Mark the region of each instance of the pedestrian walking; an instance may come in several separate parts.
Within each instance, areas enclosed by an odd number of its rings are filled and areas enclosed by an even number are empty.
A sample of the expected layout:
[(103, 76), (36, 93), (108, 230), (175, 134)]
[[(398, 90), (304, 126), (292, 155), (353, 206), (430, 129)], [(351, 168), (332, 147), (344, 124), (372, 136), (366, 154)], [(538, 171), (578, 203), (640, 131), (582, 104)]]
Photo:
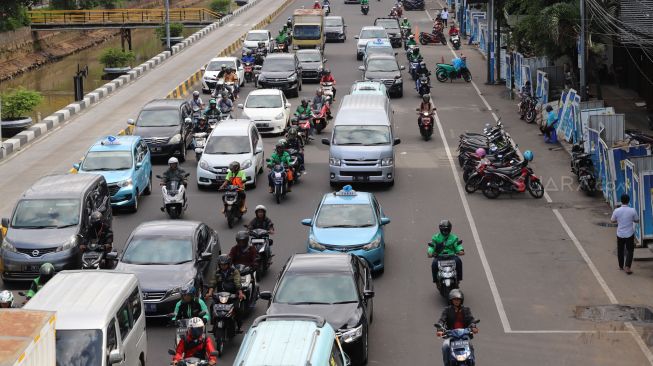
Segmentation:
[(622, 194), (621, 199), (621, 206), (615, 209), (611, 217), (611, 221), (618, 224), (617, 229), (617, 242), (618, 262), (620, 270), (624, 270), (629, 275), (633, 273), (631, 267), (634, 251), (634, 224), (639, 222), (639, 217), (635, 209), (628, 206), (630, 199), (629, 194)]
[(448, 8), (444, 7), (440, 14), (441, 19), (444, 24), (445, 27), (449, 26), (448, 25), (448, 18), (449, 14), (447, 9)]

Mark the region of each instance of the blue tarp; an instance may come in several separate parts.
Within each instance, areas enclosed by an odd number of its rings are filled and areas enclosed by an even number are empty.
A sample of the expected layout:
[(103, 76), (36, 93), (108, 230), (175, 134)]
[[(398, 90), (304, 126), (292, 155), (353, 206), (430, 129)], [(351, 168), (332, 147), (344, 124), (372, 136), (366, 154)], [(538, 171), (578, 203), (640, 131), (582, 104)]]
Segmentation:
[(622, 148), (611, 148), (608, 153), (610, 163), (611, 173), (614, 178), (614, 194), (613, 199), (615, 206), (618, 202), (617, 201), (622, 194), (626, 193), (628, 184), (625, 180), (626, 166), (626, 162), (629, 157), (644, 156), (648, 155), (647, 145), (639, 145), (637, 146), (630, 146)]
[(640, 184), (641, 186), (641, 196), (640, 203), (643, 209), (641, 212), (640, 221), (642, 227), (642, 231), (641, 235), (643, 239), (653, 239), (653, 172), (644, 172), (640, 174), (641, 180)]

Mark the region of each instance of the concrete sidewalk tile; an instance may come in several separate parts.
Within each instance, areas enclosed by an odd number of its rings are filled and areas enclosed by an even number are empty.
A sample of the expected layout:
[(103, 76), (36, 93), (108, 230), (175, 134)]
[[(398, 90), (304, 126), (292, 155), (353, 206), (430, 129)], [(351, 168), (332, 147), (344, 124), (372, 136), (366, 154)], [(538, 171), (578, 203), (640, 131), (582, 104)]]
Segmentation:
[[(5, 156), (7, 156), (13, 153), (14, 151), (14, 146), (11, 144), (7, 143), (8, 140), (4, 142), (3, 141), (2, 145), (4, 152)], [(1, 151), (0, 154), (2, 154)]]
[(48, 130), (48, 126), (44, 123), (43, 122), (36, 124), (29, 128), (29, 131), (31, 131), (35, 133), (36, 135), (37, 136), (45, 134)]
[[(36, 137), (35, 135), (35, 131), (32, 131), (31, 128), (29, 130), (25, 130), (20, 132), (19, 134), (15, 135), (15, 137), (24, 138), (22, 137), (26, 138), (25, 144), (26, 143), (31, 141)], [(39, 132), (41, 131), (39, 130), (38, 130)]]
[(29, 140), (25, 130), (15, 135), (13, 139), (14, 139), (19, 141), (19, 147), (22, 146), (26, 145)]
[(48, 129), (49, 130), (50, 130), (59, 125), (59, 122), (57, 118), (55, 117), (45, 117), (47, 118), (43, 119), (43, 123), (45, 123)]
[(76, 103), (72, 103), (68, 105), (65, 108), (71, 111), (71, 115), (72, 114), (78, 113), (81, 109), (81, 107)]
[(69, 111), (65, 109), (63, 109), (56, 111), (54, 114), (62, 116), (63, 120), (70, 118), (70, 111)]
[[(3, 145), (9, 145), (12, 149), (12, 151), (16, 151), (21, 147), (21, 143), (19, 139), (13, 138), (9, 139), (8, 139), (3, 142)], [(5, 151), (7, 154), (7, 149)]]

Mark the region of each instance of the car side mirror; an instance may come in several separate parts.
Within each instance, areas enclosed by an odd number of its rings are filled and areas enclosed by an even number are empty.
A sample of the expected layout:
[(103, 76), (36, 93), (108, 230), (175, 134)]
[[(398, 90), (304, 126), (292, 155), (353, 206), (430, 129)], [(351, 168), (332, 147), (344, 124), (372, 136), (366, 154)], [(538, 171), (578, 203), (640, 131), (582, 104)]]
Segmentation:
[(187, 124), (191, 124), (192, 122), (191, 118), (187, 117), (184, 119), (184, 122)]
[(382, 225), (386, 225), (390, 223), (391, 222), (390, 218), (386, 217), (382, 217), (380, 221), (381, 226)]
[(359, 36), (354, 36), (355, 39), (359, 39)]
[(263, 291), (259, 293), (259, 297), (264, 300), (271, 300), (272, 296), (270, 295), (272, 295), (270, 291)]
[(290, 102), (286, 102), (285, 104), (285, 108), (287, 109), (291, 107), (291, 103)]
[(237, 105), (237, 108), (242, 109), (244, 108), (244, 105), (241, 103)]
[(138, 162), (135, 166), (135, 169), (138, 170), (142, 168), (143, 164), (142, 162)]
[(117, 251), (114, 251), (107, 253), (105, 257), (107, 261), (117, 261), (118, 259), (118, 253)]
[(115, 349), (109, 353), (109, 362), (107, 362), (111, 365), (122, 362), (123, 361), (123, 357), (120, 352), (119, 350)]
[(134, 119), (128, 119), (127, 122), (128, 125), (134, 125), (135, 123)]
[(257, 147), (255, 150), (255, 155), (257, 155), (263, 153), (264, 149), (261, 147)]
[(364, 293), (364, 298), (366, 299), (370, 299), (374, 297), (375, 296), (375, 292), (371, 290), (365, 290)]
[(204, 66), (203, 65), (200, 69), (201, 73), (202, 72), (206, 71), (206, 67)]
[(361, 65), (357, 68), (361, 71), (365, 71), (365, 67), (362, 65)]
[(330, 145), (330, 143), (329, 139), (326, 138), (322, 138), (321, 143), (322, 141), (322, 144), (326, 145)]
[(2, 227), (7, 228), (9, 227), (9, 219), (7, 218), (3, 218), (2, 217), (1, 222)]
[(401, 139), (399, 138), (395, 138), (393, 142), (393, 146), (396, 145), (400, 144), (401, 143)]
[(72, 165), (74, 169), (78, 171), (80, 170), (81, 164), (79, 163), (75, 163)]
[(321, 62), (325, 63), (329, 60), (327, 59), (323, 59), (323, 61)]
[(168, 354), (173, 356), (176, 355), (176, 351), (172, 349), (168, 349)]
[(404, 65), (400, 65), (399, 68), (401, 70), (405, 70), (405, 66)]
[(212, 259), (213, 255), (211, 252), (204, 252), (200, 254), (200, 260), (203, 261), (210, 261)]
[(311, 226), (312, 224), (312, 219), (308, 218), (307, 219), (303, 219), (301, 222), (302, 225), (307, 226)]
[(155, 177), (159, 179), (163, 179), (164, 178), (160, 175), (156, 175)]

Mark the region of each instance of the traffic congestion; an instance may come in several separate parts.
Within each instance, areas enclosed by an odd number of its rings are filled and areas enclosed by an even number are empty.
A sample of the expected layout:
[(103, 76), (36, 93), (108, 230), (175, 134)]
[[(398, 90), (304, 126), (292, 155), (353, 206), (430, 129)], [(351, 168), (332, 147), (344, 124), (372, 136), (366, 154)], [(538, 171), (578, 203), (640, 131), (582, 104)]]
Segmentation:
[[(545, 223), (550, 196), (535, 155), (547, 150), (517, 143), (535, 141), (509, 129), (508, 122), (493, 118), (476, 96), (470, 47), (462, 44), (455, 20), (443, 18), (439, 2), (402, 2), (360, 0), (352, 4), (326, 0), (296, 0), (265, 29), (249, 30), (236, 54), (201, 60), (203, 77), (186, 98), (153, 98), (125, 123), (126, 134), (99, 135), (69, 172), (45, 176), (25, 188), (8, 217), (3, 219), (1, 306), (56, 312), (56, 365), (353, 365), (402, 363), (460, 365), (521, 363), (505, 353), (518, 346), (531, 364), (612, 364), (610, 351), (593, 349), (551, 360), (533, 350), (541, 340), (548, 349), (570, 348), (576, 337), (609, 328), (567, 319), (569, 305), (554, 303), (558, 295), (593, 302), (601, 290), (594, 283), (585, 295), (576, 295), (584, 278), (551, 278), (549, 284), (561, 285), (551, 292), (532, 282), (549, 270), (508, 245), (540, 243), (544, 229), (526, 229), (522, 221), (529, 212)], [(559, 332), (535, 331), (532, 339), (500, 337), (512, 330), (495, 281), (503, 281), (508, 313), (520, 327), (563, 329)], [(494, 260), (516, 254), (519, 265), (506, 260), (501, 266), (514, 268), (493, 277), (480, 237)], [(633, 349), (627, 364), (644, 364), (644, 358)], [(533, 293), (522, 298), (513, 288), (534, 286)], [(556, 176), (557, 165), (542, 167), (547, 176)], [(513, 271), (528, 271), (530, 265), (534, 271), (517, 280)], [(609, 334), (601, 342), (616, 342), (621, 333)], [(516, 224), (490, 221), (515, 216)], [(547, 298), (528, 303), (527, 296)]]

